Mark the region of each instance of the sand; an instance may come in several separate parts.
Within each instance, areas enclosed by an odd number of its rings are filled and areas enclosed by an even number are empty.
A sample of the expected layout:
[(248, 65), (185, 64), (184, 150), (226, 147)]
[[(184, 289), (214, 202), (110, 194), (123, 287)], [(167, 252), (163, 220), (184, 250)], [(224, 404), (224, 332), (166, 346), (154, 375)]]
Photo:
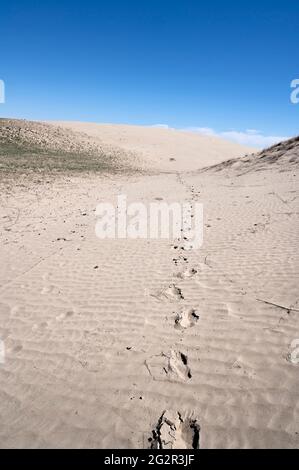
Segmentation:
[[(59, 122), (60, 127), (73, 141), (76, 132), (97, 147), (118, 149), (116, 153), (133, 159), (134, 172), (72, 173), (36, 177), (34, 172), (6, 183), (1, 189), (0, 300), (0, 336), (5, 347), (5, 360), (0, 366), (0, 448), (290, 448), (299, 447), (299, 364), (292, 362), (292, 342), (299, 337), (298, 252), (298, 141), (282, 148), (278, 158), (276, 148), (257, 156), (243, 157), (253, 151), (219, 139), (164, 129)], [(184, 244), (175, 240), (100, 240), (95, 236), (96, 206), (99, 202), (114, 202), (119, 193), (127, 195), (129, 201), (149, 203), (157, 198), (167, 202), (201, 202), (204, 206), (204, 244), (199, 250), (183, 250)], [(29, 124), (38, 133), (42, 128)], [(236, 158), (228, 164), (222, 162)]]
[(142, 155), (142, 162), (138, 162), (145, 168), (150, 169), (155, 169), (160, 172), (195, 170), (202, 167), (217, 164), (228, 159), (242, 156), (247, 153), (256, 152), (256, 149), (243, 146), (211, 136), (207, 136), (194, 133), (154, 127), (103, 124), (74, 122), (52, 122), (65, 129), (83, 133), (91, 137), (101, 144), (103, 143), (129, 151), (138, 155)]

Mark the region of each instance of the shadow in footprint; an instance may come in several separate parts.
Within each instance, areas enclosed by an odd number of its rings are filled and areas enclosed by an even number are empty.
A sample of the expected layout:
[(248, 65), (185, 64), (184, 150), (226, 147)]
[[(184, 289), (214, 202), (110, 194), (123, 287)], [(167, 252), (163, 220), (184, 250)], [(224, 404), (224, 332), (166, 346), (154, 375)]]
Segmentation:
[(179, 288), (173, 284), (172, 284), (156, 294), (151, 294), (152, 297), (154, 297), (159, 300), (163, 300), (174, 301), (184, 300), (184, 297), (180, 288)]
[(199, 319), (199, 314), (197, 310), (193, 309), (188, 309), (190, 310), (184, 310), (176, 315), (175, 322), (175, 328), (178, 329), (186, 329), (195, 326)]
[(61, 314), (57, 316), (56, 315), (56, 320), (59, 321), (61, 321), (68, 318), (72, 317), (74, 314), (74, 312), (70, 310), (71, 311), (64, 312)]
[(189, 279), (195, 276), (196, 275), (198, 271), (196, 269), (192, 268), (191, 269), (187, 269), (186, 271), (178, 273), (177, 276), (180, 279)]
[(177, 381), (186, 382), (192, 378), (191, 370), (188, 364), (188, 356), (181, 352), (172, 350), (168, 354), (162, 352), (160, 355), (153, 356), (148, 360), (144, 361), (148, 371), (154, 380), (161, 381)]
[(200, 449), (200, 426), (196, 419), (186, 416), (188, 417), (183, 418), (181, 413), (179, 412), (172, 413), (166, 410), (159, 419), (157, 424), (152, 432), (152, 436), (149, 440), (151, 449)]

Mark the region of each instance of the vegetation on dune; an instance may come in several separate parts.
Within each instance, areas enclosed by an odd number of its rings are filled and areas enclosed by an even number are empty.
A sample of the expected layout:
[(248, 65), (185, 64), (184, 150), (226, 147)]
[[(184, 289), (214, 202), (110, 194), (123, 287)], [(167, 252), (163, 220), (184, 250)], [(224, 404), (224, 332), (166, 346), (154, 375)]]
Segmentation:
[(95, 142), (86, 135), (66, 130), (56, 126), (32, 122), (0, 119), (0, 177), (36, 174), (67, 174), (107, 172), (107, 173), (128, 172), (133, 170), (129, 160), (130, 155), (117, 148), (107, 148)]
[(107, 155), (92, 154), (83, 152), (77, 153), (62, 151), (49, 150), (31, 146), (28, 148), (12, 143), (4, 143), (0, 142), (0, 173), (37, 172), (73, 172), (108, 171), (116, 171), (120, 169), (115, 166), (112, 161), (107, 158)]

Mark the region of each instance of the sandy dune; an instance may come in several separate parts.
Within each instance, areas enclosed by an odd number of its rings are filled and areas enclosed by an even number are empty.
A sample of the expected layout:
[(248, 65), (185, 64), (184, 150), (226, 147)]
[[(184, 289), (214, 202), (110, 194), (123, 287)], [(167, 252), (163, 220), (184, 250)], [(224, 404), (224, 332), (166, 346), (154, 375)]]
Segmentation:
[(193, 170), (207, 166), (217, 164), (226, 160), (242, 156), (246, 153), (256, 152), (256, 149), (242, 146), (216, 137), (201, 135), (194, 133), (161, 128), (123, 125), (99, 124), (93, 123), (71, 122), (55, 122), (54, 124), (70, 130), (84, 133), (92, 137), (97, 141), (112, 145), (113, 147), (118, 146), (126, 151), (130, 151), (143, 156), (143, 165), (147, 168), (152, 169), (154, 168), (159, 171), (182, 171)]
[[(21, 142), (31, 142), (29, 132), (53, 137), (53, 133), (62, 133), (61, 142), (81, 143), (85, 160), (91, 154), (96, 166), (89, 173), (80, 165), (53, 175), (53, 171), (39, 173), (31, 166), (17, 171), (15, 180), (7, 178), (1, 187), (0, 336), (5, 348), (5, 361), (0, 366), (0, 447), (81, 448), (146, 448), (150, 447), (197, 448), (299, 448), (299, 365), (292, 360), (292, 342), (299, 337), (298, 252), (298, 173), (299, 147), (298, 139), (255, 156), (244, 157), (250, 150), (213, 138), (160, 129), (59, 122), (59, 127), (28, 123)], [(185, 250), (184, 240), (100, 240), (95, 236), (96, 206), (99, 202), (115, 202), (119, 193), (127, 195), (129, 201), (202, 202), (204, 206), (204, 243), (200, 250)], [(116, 166), (123, 157), (126, 167), (135, 171), (111, 172), (111, 165), (98, 172), (98, 159), (106, 154)], [(17, 123), (11, 121), (0, 144), (3, 148)], [(229, 163), (222, 162), (239, 157)]]

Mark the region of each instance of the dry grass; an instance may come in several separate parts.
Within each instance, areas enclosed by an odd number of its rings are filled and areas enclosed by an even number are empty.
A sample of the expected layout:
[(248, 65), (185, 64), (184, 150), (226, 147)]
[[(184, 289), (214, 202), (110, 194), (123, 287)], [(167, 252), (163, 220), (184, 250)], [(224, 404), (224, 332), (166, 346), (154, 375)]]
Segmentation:
[(58, 126), (34, 122), (0, 119), (0, 182), (8, 179), (33, 175), (43, 175), (52, 176), (64, 174), (69, 176), (80, 173), (129, 173), (135, 170), (130, 159), (131, 155), (120, 149), (105, 146), (95, 142), (89, 137), (83, 134), (63, 129)]

